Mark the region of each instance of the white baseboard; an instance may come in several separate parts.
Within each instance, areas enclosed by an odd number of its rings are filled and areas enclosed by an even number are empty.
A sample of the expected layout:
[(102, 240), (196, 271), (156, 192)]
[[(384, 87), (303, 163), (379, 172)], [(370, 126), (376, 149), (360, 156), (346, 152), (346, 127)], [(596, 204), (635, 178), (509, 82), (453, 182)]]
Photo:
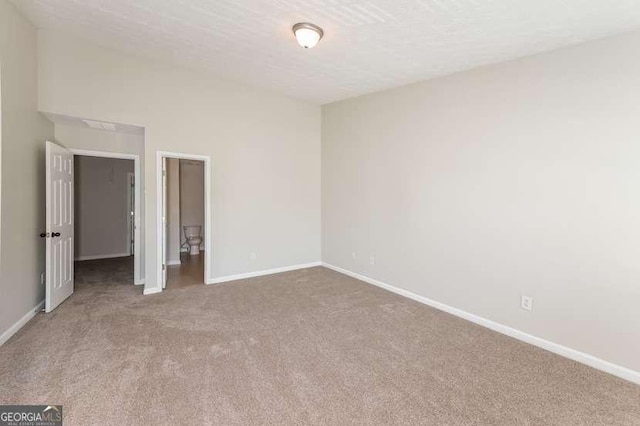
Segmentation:
[(7, 330), (0, 335), (0, 346), (8, 340), (21, 328), (39, 312), (43, 309), (45, 303), (44, 299), (34, 307), (34, 308), (30, 310), (20, 319), (15, 323)]
[(145, 288), (143, 291), (143, 295), (149, 295), (158, 293), (162, 292), (162, 289), (158, 287), (153, 287), (155, 288)]
[(117, 254), (105, 254), (99, 255), (81, 256), (75, 257), (75, 261), (95, 260), (100, 259), (114, 258), (123, 257), (129, 257), (132, 255), (129, 253), (119, 253)]
[(167, 266), (180, 265), (181, 263), (181, 261), (179, 260), (174, 260), (172, 261), (167, 261)]
[(570, 359), (616, 376), (640, 385), (640, 372), (629, 369), (576, 350), (529, 334), (524, 332), (450, 306), (368, 277), (327, 263), (322, 262), (322, 265), (328, 268), (411, 299), (485, 327), (495, 331), (533, 345)]
[(145, 283), (145, 279), (143, 278), (135, 280), (134, 281), (134, 285), (144, 285)]
[(320, 262), (313, 262), (309, 263), (277, 268), (266, 270), (252, 272), (221, 277), (216, 278), (207, 280), (205, 284), (216, 284), (243, 279), (256, 277), (268, 275), (313, 267), (321, 266), (323, 264)]

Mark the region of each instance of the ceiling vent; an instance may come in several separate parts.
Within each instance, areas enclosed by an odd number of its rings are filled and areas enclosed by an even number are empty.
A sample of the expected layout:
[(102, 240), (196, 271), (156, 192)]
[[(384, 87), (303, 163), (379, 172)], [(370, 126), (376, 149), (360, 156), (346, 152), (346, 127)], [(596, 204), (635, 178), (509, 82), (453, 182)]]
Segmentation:
[(117, 129), (115, 124), (111, 123), (83, 119), (82, 121), (86, 124), (91, 128), (95, 129), (111, 131), (116, 131)]

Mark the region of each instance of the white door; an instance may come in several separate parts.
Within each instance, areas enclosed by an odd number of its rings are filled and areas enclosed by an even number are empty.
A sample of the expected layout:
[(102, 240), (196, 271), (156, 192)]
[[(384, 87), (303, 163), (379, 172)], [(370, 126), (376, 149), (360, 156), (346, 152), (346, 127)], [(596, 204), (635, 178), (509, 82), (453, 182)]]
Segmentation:
[(46, 312), (50, 312), (73, 293), (74, 285), (74, 177), (73, 154), (66, 149), (47, 140), (46, 145), (46, 283)]
[(167, 226), (168, 224), (167, 217), (167, 160), (164, 156), (162, 159), (162, 230), (162, 237), (161, 241), (162, 243), (162, 289), (166, 288), (167, 278), (167, 269), (166, 265), (167, 261)]

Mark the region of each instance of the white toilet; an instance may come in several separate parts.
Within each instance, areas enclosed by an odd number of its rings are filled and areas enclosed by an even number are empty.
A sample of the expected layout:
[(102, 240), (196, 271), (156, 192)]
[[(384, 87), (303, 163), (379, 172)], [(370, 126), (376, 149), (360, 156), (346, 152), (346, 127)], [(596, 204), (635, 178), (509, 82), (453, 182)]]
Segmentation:
[(189, 255), (200, 255), (200, 244), (202, 243), (201, 230), (201, 226), (194, 225), (192, 226), (183, 226), (184, 233), (187, 243), (189, 247)]

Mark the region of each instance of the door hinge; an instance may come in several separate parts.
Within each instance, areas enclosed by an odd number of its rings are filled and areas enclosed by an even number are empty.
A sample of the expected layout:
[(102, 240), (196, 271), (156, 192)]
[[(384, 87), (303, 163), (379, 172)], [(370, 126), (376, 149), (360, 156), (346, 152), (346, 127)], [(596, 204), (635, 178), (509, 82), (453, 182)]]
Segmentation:
[(166, 172), (164, 169), (162, 172), (162, 176), (166, 176)]
[(166, 266), (164, 263), (162, 266), (162, 267), (163, 272), (166, 268)]

